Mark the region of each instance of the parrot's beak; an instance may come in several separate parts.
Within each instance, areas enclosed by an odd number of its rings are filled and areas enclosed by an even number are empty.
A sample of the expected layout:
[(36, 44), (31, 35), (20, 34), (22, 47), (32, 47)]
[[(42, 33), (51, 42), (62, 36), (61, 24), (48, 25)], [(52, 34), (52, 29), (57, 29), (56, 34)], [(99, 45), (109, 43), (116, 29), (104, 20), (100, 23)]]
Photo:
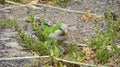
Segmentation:
[(68, 31), (66, 30), (63, 31), (63, 36), (67, 35), (68, 33)]

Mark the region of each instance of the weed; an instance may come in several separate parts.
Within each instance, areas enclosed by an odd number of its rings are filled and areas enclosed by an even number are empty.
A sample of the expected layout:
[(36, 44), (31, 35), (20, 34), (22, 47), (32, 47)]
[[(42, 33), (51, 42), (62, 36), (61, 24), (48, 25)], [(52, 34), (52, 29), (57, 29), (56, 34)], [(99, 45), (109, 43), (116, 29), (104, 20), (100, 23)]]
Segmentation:
[[(120, 22), (117, 20), (117, 15), (114, 13), (110, 11), (112, 10), (108, 9), (107, 10), (104, 15), (105, 17), (106, 23), (107, 21), (108, 26), (106, 30), (100, 30), (98, 25), (95, 19), (95, 25), (96, 33), (97, 31), (96, 37), (89, 41), (91, 42), (88, 43), (90, 47), (92, 47), (95, 51), (96, 56), (98, 60), (98, 63), (102, 63), (103, 64), (107, 62), (110, 57), (112, 57), (112, 56), (114, 52), (113, 50), (115, 50), (117, 51), (117, 47), (115, 43), (115, 40), (120, 38), (117, 37), (119, 37), (118, 34), (120, 32), (118, 32), (120, 28), (119, 27)], [(112, 46), (113, 49), (112, 50), (112, 51), (107, 50), (107, 46), (109, 45)]]
[(21, 2), (21, 0), (13, 0), (11, 1), (17, 2)]
[(56, 4), (60, 4), (67, 3), (69, 1), (67, 0), (52, 0), (52, 2)]
[(40, 2), (43, 1), (49, 3), (50, 1), (50, 4), (60, 4), (67, 3), (69, 1), (67, 0), (39, 0)]
[(6, 23), (6, 19), (0, 19), (0, 26), (1, 28), (5, 28)]
[(12, 19), (9, 18), (5, 19), (0, 19), (0, 27), (3, 29), (8, 28), (12, 28), (17, 30), (18, 28), (17, 29), (17, 24), (16, 20), (18, 20), (16, 18)]
[(0, 27), (3, 28), (10, 27), (11, 26), (10, 19), (6, 18), (8, 19), (0, 19)]
[(96, 56), (98, 60), (98, 63), (102, 63), (103, 64), (107, 62), (110, 56), (111, 58), (112, 54), (112, 52), (111, 54), (108, 50), (104, 49), (97, 49), (96, 52)]
[(70, 44), (67, 48), (67, 50), (65, 50), (65, 54), (66, 52), (65, 57), (62, 58), (72, 61), (76, 61), (81, 62), (85, 60), (84, 57), (85, 57), (85, 53), (81, 51), (79, 51), (79, 48), (77, 44), (71, 43), (73, 44)]
[[(51, 4), (63, 4), (68, 2), (70, 0), (38, 0), (38, 2), (43, 2)], [(28, 3), (32, 1), (35, 1), (33, 0), (11, 0), (15, 2), (20, 2), (27, 3), (28, 1)], [(1, 3), (4, 3), (5, 0), (0, 0)]]
[[(31, 12), (29, 18), (30, 22), (30, 23), (32, 27), (32, 29), (35, 33), (36, 37), (35, 38), (31, 38), (30, 35), (25, 34), (24, 30), (20, 29), (18, 30), (17, 26), (14, 26), (14, 28), (18, 31), (18, 35), (21, 42), (29, 49), (35, 51), (40, 55), (51, 55), (51, 53), (53, 53), (54, 56), (58, 57), (63, 54), (62, 53), (62, 52), (60, 48), (61, 47), (59, 43), (56, 41), (51, 41), (49, 38), (49, 34), (53, 32), (58, 29), (59, 29), (60, 25), (61, 24), (57, 24), (52, 27), (49, 27), (43, 23), (48, 23), (45, 21), (40, 22), (42, 23), (41, 27), (36, 20), (35, 20), (33, 15), (32, 14)], [(51, 50), (52, 52), (50, 52)]]
[(5, 4), (5, 0), (0, 0), (1, 5), (2, 4)]

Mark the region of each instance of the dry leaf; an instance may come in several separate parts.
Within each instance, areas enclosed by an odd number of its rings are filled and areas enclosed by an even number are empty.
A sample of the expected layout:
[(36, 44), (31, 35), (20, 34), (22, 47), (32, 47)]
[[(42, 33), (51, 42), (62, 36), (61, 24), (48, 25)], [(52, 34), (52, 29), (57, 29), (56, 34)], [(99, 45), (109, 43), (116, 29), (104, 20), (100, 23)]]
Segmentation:
[(34, 0), (21, 0), (21, 2), (25, 3), (29, 3)]
[(89, 60), (93, 59), (93, 55), (92, 57), (93, 52), (91, 48), (87, 47), (83, 47), (83, 52), (84, 52), (86, 56), (86, 60)]
[(81, 58), (83, 57), (78, 57), (77, 60), (79, 62), (83, 62), (81, 61), (85, 60), (85, 57)]
[(40, 1), (37, 0), (33, 0), (35, 1), (31, 1), (31, 4), (36, 4)]
[(93, 19), (93, 17), (90, 13), (90, 11), (86, 11), (82, 17), (81, 19), (86, 22)]
[(95, 19), (98, 21), (103, 21), (103, 19), (102, 15), (96, 15), (98, 14), (94, 15), (91, 15), (89, 9), (88, 12), (87, 10), (81, 18), (84, 22), (87, 22), (92, 20)]

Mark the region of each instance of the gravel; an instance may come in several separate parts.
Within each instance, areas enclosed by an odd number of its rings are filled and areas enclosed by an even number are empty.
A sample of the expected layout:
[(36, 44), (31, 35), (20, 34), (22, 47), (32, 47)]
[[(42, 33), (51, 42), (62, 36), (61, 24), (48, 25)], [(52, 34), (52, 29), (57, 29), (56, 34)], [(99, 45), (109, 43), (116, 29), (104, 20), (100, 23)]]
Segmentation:
[(9, 60), (5, 61), (0, 61), (0, 67), (24, 67), (26, 63), (30, 63), (31, 60), (27, 59), (23, 59), (25, 60), (11, 60), (7, 61)]
[[(69, 25), (69, 37), (67, 41), (70, 42), (72, 42), (83, 43), (82, 39), (86, 39), (94, 37), (95, 33), (94, 27), (94, 23), (93, 21), (85, 22), (82, 21), (81, 17), (83, 14), (69, 12), (56, 9), (52, 8), (44, 7), (40, 6), (41, 10), (37, 9), (31, 9), (27, 7), (20, 7), (18, 8), (8, 9), (4, 11), (0, 11), (0, 19), (6, 18), (6, 17), (10, 18), (14, 18), (14, 17), (18, 18), (18, 24), (23, 28), (28, 28), (24, 30), (27, 30), (29, 32), (31, 31), (28, 24), (24, 19), (28, 16), (30, 11), (28, 10), (31, 10), (35, 16), (35, 17), (39, 17), (46, 16), (43, 18), (47, 19), (54, 24), (59, 22), (61, 23), (65, 23)], [(6, 29), (2, 29), (0, 26), (0, 58), (7, 57), (12, 57), (29, 56), (33, 56), (33, 53), (30, 51), (25, 51), (21, 49), (24, 47), (22, 47), (17, 38), (16, 33), (12, 28)], [(105, 11), (106, 6), (111, 5), (112, 8), (117, 8), (113, 10), (119, 13), (117, 14), (120, 14), (119, 9), (120, 11), (120, 7), (119, 4), (120, 4), (119, 0), (74, 0), (76, 1), (72, 0), (66, 4), (60, 5), (56, 5), (57, 7), (61, 7), (67, 9), (82, 11), (86, 11), (89, 10), (93, 13), (98, 14), (103, 14)], [(23, 60), (14, 60), (4, 61), (0, 61), (0, 67), (23, 67), (25, 63), (31, 62), (31, 60), (25, 59)], [(105, 29), (106, 26), (105, 21), (100, 21), (100, 23), (101, 29)], [(3, 7), (5, 6), (0, 4), (0, 8), (5, 8)], [(15, 6), (13, 5), (8, 5), (7, 3), (6, 7), (9, 6)], [(22, 19), (19, 19), (20, 18)]]

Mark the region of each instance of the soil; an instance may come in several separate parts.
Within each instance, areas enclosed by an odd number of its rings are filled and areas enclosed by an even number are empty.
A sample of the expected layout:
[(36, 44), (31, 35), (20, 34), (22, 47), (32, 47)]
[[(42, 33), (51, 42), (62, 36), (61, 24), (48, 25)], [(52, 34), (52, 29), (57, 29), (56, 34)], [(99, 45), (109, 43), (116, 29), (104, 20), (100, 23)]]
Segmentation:
[[(20, 27), (25, 29), (26, 31), (30, 33), (31, 30), (30, 29), (29, 25), (25, 20), (26, 17), (28, 17), (30, 11), (32, 11), (35, 17), (41, 17), (45, 16), (44, 18), (48, 20), (50, 22), (54, 24), (55, 23), (59, 23), (57, 22), (63, 23), (67, 23), (65, 24), (69, 25), (69, 34), (68, 38), (66, 42), (75, 42), (79, 44), (83, 43), (88, 39), (94, 37), (95, 33), (94, 25), (94, 21), (88, 21), (84, 22), (82, 18), (83, 14), (79, 13), (64, 11), (59, 9), (51, 8), (43, 6), (37, 6), (42, 9), (34, 9), (26, 7), (12, 8), (13, 9), (0, 10), (0, 19), (11, 18), (18, 18), (17, 20), (19, 24)], [(17, 38), (16, 33), (13, 28), (9, 28), (2, 29), (0, 26), (0, 58), (17, 57), (31, 56), (35, 56), (34, 52), (33, 52), (29, 50), (22, 50), (25, 48), (21, 46), (21, 44)], [(61, 7), (61, 8), (73, 10), (78, 11), (86, 12), (88, 10), (92, 11), (91, 12), (91, 13), (101, 15), (105, 12), (107, 6), (110, 5), (112, 9), (120, 15), (120, 1), (118, 0), (70, 0), (68, 3), (59, 5), (52, 5), (56, 7)], [(27, 59), (25, 60), (18, 60), (4, 61), (0, 61), (0, 67), (23, 67), (23, 65), (29, 62), (31, 62), (31, 60)], [(99, 28), (104, 29), (106, 26), (106, 24), (104, 20), (100, 21), (99, 22), (101, 27)], [(17, 5), (9, 4), (4, 5), (0, 4), (0, 8), (2, 8), (15, 6)]]

